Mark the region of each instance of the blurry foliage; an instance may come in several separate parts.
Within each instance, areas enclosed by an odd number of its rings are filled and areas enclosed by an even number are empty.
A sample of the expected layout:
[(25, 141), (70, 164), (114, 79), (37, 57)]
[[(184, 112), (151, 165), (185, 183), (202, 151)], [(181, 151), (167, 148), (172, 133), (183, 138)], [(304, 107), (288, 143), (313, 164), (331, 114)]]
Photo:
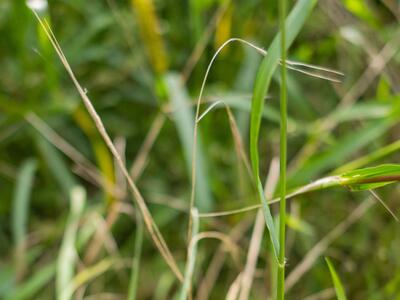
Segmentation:
[[(56, 264), (70, 215), (70, 191), (81, 185), (87, 192), (87, 201), (74, 239), (78, 257), (74, 280), (85, 284), (76, 292), (88, 295), (111, 293), (124, 300), (128, 292), (136, 233), (135, 209), (127, 193), (120, 199), (82, 173), (75, 162), (63, 154), (26, 120), (27, 113), (33, 112), (91, 162), (111, 184), (118, 183), (118, 171), (111, 156), (82, 106), (77, 92), (24, 0), (2, 0), (0, 5), (0, 188), (3, 198), (0, 202), (0, 299), (54, 299), (56, 291)], [(227, 0), (153, 1), (128, 0), (74, 1), (50, 1), (41, 14), (51, 25), (69, 62), (113, 138), (126, 138), (126, 166), (132, 165), (153, 122), (160, 112), (167, 117), (150, 151), (144, 172), (136, 181), (153, 215), (182, 270), (185, 262), (190, 181), (190, 141), (185, 135), (192, 117), (179, 115), (172, 104), (186, 101), (188, 113), (198, 94), (207, 65), (217, 48), (229, 37), (241, 37), (267, 49), (277, 30), (277, 0), (231, 1)], [(342, 84), (334, 84), (289, 71), (288, 91), (289, 95), (288, 183), (291, 188), (306, 184), (343, 167), (344, 171), (385, 163), (399, 163), (400, 56), (399, 1), (320, 0), (289, 52), (290, 59), (336, 69), (346, 73)], [(328, 248), (326, 255), (341, 263), (335, 264), (349, 299), (397, 299), (400, 292), (399, 226), (381, 206), (376, 205)], [(221, 106), (213, 109), (201, 123), (201, 151), (206, 167), (203, 171), (203, 194), (196, 196), (201, 209), (225, 210), (244, 207), (256, 203), (250, 179), (237, 155), (225, 110)], [(315, 243), (347, 216), (368, 195), (363, 192), (352, 193), (335, 188), (328, 191), (320, 191), (296, 198), (297, 209), (290, 209), (292, 225), (288, 243), (288, 275)], [(224, 50), (212, 68), (206, 87), (205, 100), (229, 99), (247, 152), (249, 136), (249, 102), (260, 57), (255, 51), (233, 44)], [(228, 234), (239, 224), (245, 228), (236, 243), (239, 248), (237, 260), (228, 253), (224, 257), (218, 279), (210, 294), (212, 299), (222, 299), (245, 263), (255, 212), (211, 219), (200, 219), (200, 231), (213, 230)], [(173, 299), (181, 287), (145, 233), (138, 277), (137, 299)], [(261, 179), (265, 178), (271, 158), (279, 153), (279, 122), (273, 115), (279, 108), (279, 77), (275, 75), (266, 102), (259, 143)], [(333, 286), (324, 261), (322, 256), (288, 293), (288, 299), (299, 299)], [(388, 62), (365, 87), (359, 88), (351, 105), (342, 107), (341, 101), (388, 42), (395, 50)], [(268, 237), (264, 237), (250, 299), (263, 299), (271, 292), (269, 268), (271, 253)], [(205, 240), (198, 245), (193, 284), (195, 294), (212, 258), (217, 251), (219, 241)], [(89, 264), (84, 258), (95, 233), (119, 202), (124, 204), (107, 232), (103, 233), (97, 256)], [(178, 80), (197, 44), (205, 43), (190, 75), (178, 90), (168, 79)], [(32, 157), (36, 162), (36, 171), (31, 173), (32, 188), (22, 201), (14, 203), (24, 181), (21, 174)], [(395, 212), (399, 212), (399, 186), (395, 184), (379, 189), (379, 194)], [(18, 240), (25, 238), (22, 254), (14, 238), (14, 228), (18, 228)], [(210, 24), (221, 8), (223, 12), (214, 29)], [(168, 98), (181, 93), (186, 96), (181, 99)], [(212, 33), (205, 39), (201, 39), (208, 29)], [(20, 220), (14, 218), (20, 214), (25, 216)], [(23, 255), (23, 261), (15, 261)]]

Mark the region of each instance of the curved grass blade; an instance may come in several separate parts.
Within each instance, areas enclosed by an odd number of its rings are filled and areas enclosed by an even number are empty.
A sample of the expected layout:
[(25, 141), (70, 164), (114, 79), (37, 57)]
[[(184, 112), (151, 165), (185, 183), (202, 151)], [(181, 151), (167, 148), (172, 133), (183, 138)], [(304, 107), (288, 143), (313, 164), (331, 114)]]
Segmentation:
[(124, 266), (124, 262), (120, 259), (113, 257), (108, 257), (91, 266), (84, 269), (75, 275), (71, 282), (65, 287), (65, 291), (67, 298), (71, 298), (76, 290), (80, 287), (85, 285), (94, 280), (98, 277), (112, 269), (118, 269)]
[[(280, 61), (280, 33), (274, 39), (268, 50), (268, 55), (265, 56), (259, 68), (255, 83), (253, 94), (251, 115), (250, 134), (250, 154), (253, 171), (258, 190), (261, 183), (259, 175), (259, 166), (258, 143), (261, 121), (265, 95), (266, 95), (273, 75)], [(287, 34), (285, 38), (286, 42), (286, 49), (292, 44), (295, 38), (304, 24), (309, 14), (317, 2), (316, 0), (299, 0), (296, 4), (286, 21)], [(266, 200), (263, 193), (258, 192), (260, 200), (263, 204), (265, 220), (269, 231), (271, 240), (273, 247), (275, 258), (278, 259), (279, 247), (279, 242), (274, 229), (272, 217)]]
[(336, 294), (338, 300), (347, 300), (344, 288), (340, 279), (334, 267), (334, 266), (328, 257), (325, 257), (325, 260), (328, 266), (332, 279), (335, 288)]

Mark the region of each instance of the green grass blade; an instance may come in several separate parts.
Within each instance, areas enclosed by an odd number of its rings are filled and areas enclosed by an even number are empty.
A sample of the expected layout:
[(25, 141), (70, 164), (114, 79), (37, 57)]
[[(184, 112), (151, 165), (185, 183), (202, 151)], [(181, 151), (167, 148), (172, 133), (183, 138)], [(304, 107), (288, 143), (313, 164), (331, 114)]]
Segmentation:
[(336, 294), (338, 300), (344, 300), (348, 299), (346, 297), (345, 291), (343, 287), (342, 283), (332, 263), (327, 256), (326, 258), (325, 256), (325, 260), (328, 266), (332, 279), (335, 288)]
[[(267, 52), (269, 53), (264, 58), (258, 71), (253, 92), (251, 121), (250, 138), (250, 151), (253, 169), (255, 174), (258, 176), (259, 172), (259, 162), (257, 146), (261, 121), (262, 111), (264, 103), (264, 98), (267, 93), (273, 74), (278, 65), (280, 57), (280, 47), (279, 43), (280, 39), (280, 34), (278, 34), (273, 41)], [(289, 30), (286, 36), (286, 49), (290, 46), (299, 32), (305, 22), (308, 15), (316, 3), (316, 0), (302, 0), (297, 2), (286, 22), (286, 26)]]
[(264, 190), (263, 189), (262, 184), (259, 178), (257, 178), (257, 190), (259, 199), (261, 199), (262, 209), (263, 209), (263, 213), (267, 227), (269, 231), (270, 237), (272, 243), (274, 254), (276, 259), (278, 258), (279, 250), (280, 244), (279, 246), (279, 241), (277, 236), (277, 232), (275, 229), (273, 218), (266, 199), (265, 198)]
[(203, 26), (202, 14), (205, 7), (204, 3), (208, 3), (205, 1), (193, 0), (189, 0), (189, 9), (191, 24), (190, 24), (194, 33), (194, 39), (196, 40), (200, 39), (201, 34), (203, 30), (204, 24)]
[(284, 300), (285, 296), (284, 285), (285, 287), (285, 258), (286, 224), (286, 196), (287, 150), (287, 70), (287, 64), (286, 34), (286, 24), (285, 24), (287, 0), (279, 0), (279, 24), (281, 37), (280, 41), (281, 61), (280, 109), (280, 114), (281, 118), (280, 123), (280, 172), (279, 176), (280, 186), (280, 199), (279, 222), (279, 263), (277, 273), (278, 284), (277, 287), (277, 299)]
[(315, 234), (315, 230), (313, 226), (299, 217), (292, 215), (288, 214), (286, 217), (286, 222), (287, 226), (291, 228), (293, 230), (306, 235), (310, 236), (314, 236)]
[(23, 164), (18, 175), (17, 182), (14, 199), (13, 216), (13, 226), (14, 240), (17, 245), (21, 243), (25, 239), (26, 233), (27, 219), (29, 204), (30, 195), (33, 183), (34, 175), (37, 165), (36, 160), (30, 159)]
[(42, 136), (37, 136), (37, 141), (39, 149), (42, 153), (44, 161), (46, 162), (48, 167), (59, 185), (66, 196), (69, 196), (69, 193), (76, 184), (76, 182), (73, 176), (67, 166), (63, 158), (55, 147), (51, 144)]
[(34, 177), (37, 166), (37, 162), (33, 159), (29, 159), (23, 163), (18, 174), (13, 202), (12, 215), (12, 226), (14, 243), (16, 248), (16, 269), (17, 279), (25, 270), (26, 247), (27, 221), (29, 213), (29, 206)]
[(27, 49), (26, 45), (27, 37), (29, 33), (29, 29), (32, 23), (32, 19), (31, 17), (25, 0), (17, 0), (10, 2), (11, 7), (10, 16), (11, 27), (13, 31), (12, 38), (12, 43), (16, 50), (16, 57), (18, 57), (18, 63), (22, 66), (21, 70), (26, 70), (29, 65), (30, 59)]
[(333, 122), (338, 123), (352, 121), (371, 119), (377, 119), (384, 118), (388, 116), (398, 108), (397, 101), (398, 101), (397, 97), (394, 97), (389, 100), (391, 104), (385, 103), (380, 103), (375, 100), (371, 100), (360, 103), (356, 103), (350, 107), (341, 108), (341, 107), (327, 117)]
[[(259, 68), (253, 92), (250, 131), (250, 155), (254, 176), (257, 181), (257, 188), (259, 191), (259, 163), (258, 146), (259, 134), (264, 103), (264, 99), (267, 93), (273, 75), (278, 65), (280, 57), (280, 33), (274, 39), (268, 50), (268, 55), (265, 56)], [(288, 29), (286, 36), (286, 49), (290, 46), (304, 24), (309, 14), (317, 2), (316, 0), (302, 0), (297, 2), (286, 21), (286, 26)], [(273, 222), (264, 194), (258, 191), (260, 200), (263, 204), (266, 222), (270, 235), (276, 258), (278, 258), (279, 248), (279, 243), (274, 229)]]
[(400, 165), (398, 164), (386, 164), (382, 165), (379, 165), (379, 166), (361, 169), (351, 171), (343, 173), (342, 176), (343, 177), (351, 179), (359, 180), (361, 178), (363, 179), (376, 177), (381, 176), (399, 175), (400, 173)]
[[(189, 102), (189, 97), (186, 91), (182, 85), (178, 75), (170, 73), (171, 74), (166, 75), (166, 81), (168, 88), (170, 101), (174, 108), (173, 116), (182, 146), (189, 176), (191, 175), (192, 159), (193, 136), (195, 120), (193, 112), (190, 106), (188, 106)], [(197, 143), (196, 168), (196, 181), (197, 191), (199, 191), (196, 196), (196, 206), (202, 211), (209, 211), (213, 206), (211, 193), (207, 174), (205, 158), (201, 149), (200, 137)]]
[(391, 154), (400, 150), (400, 140), (398, 140), (390, 144), (380, 148), (366, 155), (346, 164), (340, 167), (333, 172), (336, 174), (343, 173), (343, 172), (352, 170), (358, 168), (362, 167), (373, 162)]
[(36, 299), (35, 296), (54, 276), (56, 269), (56, 263), (51, 263), (42, 267), (34, 274), (24, 283), (15, 288), (13, 293), (6, 298), (12, 300), (25, 300)]
[(300, 185), (310, 180), (314, 177), (334, 166), (341, 163), (349, 156), (375, 140), (381, 136), (385, 132), (397, 121), (392, 118), (386, 118), (388, 119), (377, 120), (370, 123), (366, 126), (356, 131), (351, 132), (342, 137), (333, 145), (327, 150), (317, 155), (313, 156), (313, 158), (308, 160), (289, 177), (289, 185), (291, 187)]
[(358, 169), (344, 173), (340, 176), (341, 178), (341, 184), (347, 186), (353, 190), (365, 190), (372, 189), (380, 187), (396, 182), (400, 181), (400, 164), (385, 164), (377, 166), (362, 169)]
[(136, 227), (134, 256), (132, 260), (131, 275), (129, 285), (128, 295), (127, 300), (135, 300), (137, 295), (137, 291), (139, 275), (140, 264), (142, 248), (143, 244), (143, 233), (144, 231), (143, 226), (143, 222), (142, 218), (140, 214), (136, 214), (137, 218), (136, 219)]
[[(175, 278), (169, 273), (162, 273), (164, 274), (160, 274), (157, 285), (156, 286), (154, 291), (152, 300), (161, 300), (168, 299), (169, 295), (169, 294), (173, 288), (175, 283)], [(176, 295), (176, 296), (171, 299), (177, 299), (178, 295)]]
[(76, 263), (77, 254), (75, 245), (79, 222), (85, 203), (85, 192), (83, 188), (79, 187), (75, 187), (70, 192), (70, 211), (67, 222), (65, 231), (60, 250), (57, 263), (56, 286), (57, 299), (62, 300), (67, 300), (71, 298), (66, 292), (65, 288), (71, 281), (74, 275), (74, 267)]
[(0, 299), (4, 299), (6, 294), (7, 295), (11, 293), (11, 292), (15, 290), (14, 269), (12, 265), (13, 264), (2, 264), (2, 266), (0, 270)]
[[(0, 272), (0, 299), (8, 299), (8, 296), (15, 293), (16, 286), (18, 290), (17, 282), (15, 280), (15, 269), (12, 261), (10, 261), (1, 263)], [(25, 259), (26, 265), (33, 266), (35, 262), (39, 259), (47, 247), (43, 243), (42, 245), (38, 245), (30, 247), (26, 250)], [(26, 277), (24, 281), (19, 284), (21, 285), (25, 284), (30, 280)], [(34, 277), (30, 274), (30, 278)]]

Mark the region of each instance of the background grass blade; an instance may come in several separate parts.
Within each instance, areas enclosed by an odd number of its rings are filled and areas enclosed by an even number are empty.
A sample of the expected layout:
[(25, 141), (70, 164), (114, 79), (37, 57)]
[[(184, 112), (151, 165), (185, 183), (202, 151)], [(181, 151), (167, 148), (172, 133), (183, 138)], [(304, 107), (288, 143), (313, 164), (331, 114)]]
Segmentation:
[(376, 120), (359, 129), (354, 132), (350, 132), (342, 137), (328, 149), (316, 155), (311, 159), (307, 160), (303, 165), (298, 168), (289, 176), (288, 183), (289, 187), (291, 187), (302, 184), (314, 178), (323, 172), (328, 170), (337, 164), (339, 164), (346, 160), (350, 155), (364, 147), (378, 138), (386, 131), (395, 124), (395, 120), (391, 118)]
[(11, 295), (7, 296), (7, 299), (14, 300), (26, 300), (35, 299), (38, 292), (46, 286), (51, 280), (54, 276), (56, 271), (56, 263), (51, 263), (45, 266), (41, 266), (39, 271), (22, 284), (17, 286), (14, 291)]
[(33, 185), (34, 175), (37, 167), (37, 163), (34, 159), (30, 159), (25, 161), (21, 167), (18, 175), (15, 189), (12, 214), (13, 214), (12, 221), (12, 227), (15, 247), (16, 251), (15, 252), (16, 274), (17, 280), (22, 276), (26, 268), (25, 260), (26, 256), (26, 250), (27, 226), (28, 220), (30, 199)]
[(64, 288), (65, 292), (65, 297), (70, 298), (77, 289), (82, 286), (93, 280), (113, 268), (121, 267), (121, 261), (115, 258), (111, 257), (112, 258), (106, 258), (91, 266), (84, 269), (75, 275), (71, 282)]
[[(190, 99), (181, 82), (180, 77), (176, 74), (170, 73), (164, 78), (168, 88), (170, 101), (174, 108), (173, 116), (178, 134), (182, 144), (188, 175), (192, 174), (191, 173), (193, 138), (195, 119), (191, 106), (188, 106)], [(213, 206), (211, 193), (209, 184), (208, 183), (209, 177), (207, 174), (207, 165), (200, 141), (200, 138), (196, 144), (197, 148), (196, 153), (196, 184), (198, 192), (196, 195), (196, 206), (202, 211), (209, 211)]]
[(358, 168), (362, 167), (371, 163), (377, 160), (396, 152), (400, 150), (400, 140), (398, 140), (386, 146), (380, 148), (366, 155), (348, 163), (336, 169), (333, 173), (337, 174), (352, 170)]
[(339, 300), (344, 300), (348, 299), (346, 297), (345, 291), (343, 287), (343, 285), (334, 267), (334, 266), (328, 257), (325, 257), (325, 260), (328, 266), (329, 270), (331, 274), (332, 280), (334, 284), (335, 289), (337, 298)]
[(143, 234), (144, 230), (142, 217), (137, 212), (136, 217), (136, 227), (134, 249), (134, 256), (132, 260), (131, 273), (128, 292), (127, 300), (135, 300), (137, 296), (138, 287), (139, 279), (139, 273), (141, 257), (142, 250), (143, 244)]
[(161, 75), (167, 70), (168, 66), (168, 58), (160, 32), (160, 27), (158, 18), (155, 9), (154, 2), (151, 0), (150, 1), (144, 0), (130, 0), (131, 4), (133, 9), (134, 9), (140, 31), (145, 47), (147, 48), (148, 58), (154, 71), (157, 75)]
[(54, 177), (57, 182), (61, 188), (65, 196), (68, 197), (71, 190), (76, 184), (76, 180), (71, 173), (63, 158), (55, 147), (48, 142), (44, 137), (38, 135), (37, 138), (38, 147), (42, 153), (43, 158)]

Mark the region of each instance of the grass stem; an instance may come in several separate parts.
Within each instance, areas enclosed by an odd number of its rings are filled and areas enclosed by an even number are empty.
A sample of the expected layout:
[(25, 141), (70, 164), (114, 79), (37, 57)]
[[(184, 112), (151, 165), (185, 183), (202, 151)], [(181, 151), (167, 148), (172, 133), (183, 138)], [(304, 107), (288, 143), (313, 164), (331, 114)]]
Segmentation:
[(279, 24), (281, 35), (281, 79), (280, 102), (281, 121), (280, 128), (280, 199), (281, 197), (280, 206), (279, 229), (279, 260), (277, 282), (278, 280), (277, 289), (277, 300), (283, 300), (284, 298), (285, 261), (285, 241), (286, 203), (286, 170), (287, 148), (287, 104), (286, 81), (286, 30), (285, 26), (286, 10), (286, 0), (279, 0)]

